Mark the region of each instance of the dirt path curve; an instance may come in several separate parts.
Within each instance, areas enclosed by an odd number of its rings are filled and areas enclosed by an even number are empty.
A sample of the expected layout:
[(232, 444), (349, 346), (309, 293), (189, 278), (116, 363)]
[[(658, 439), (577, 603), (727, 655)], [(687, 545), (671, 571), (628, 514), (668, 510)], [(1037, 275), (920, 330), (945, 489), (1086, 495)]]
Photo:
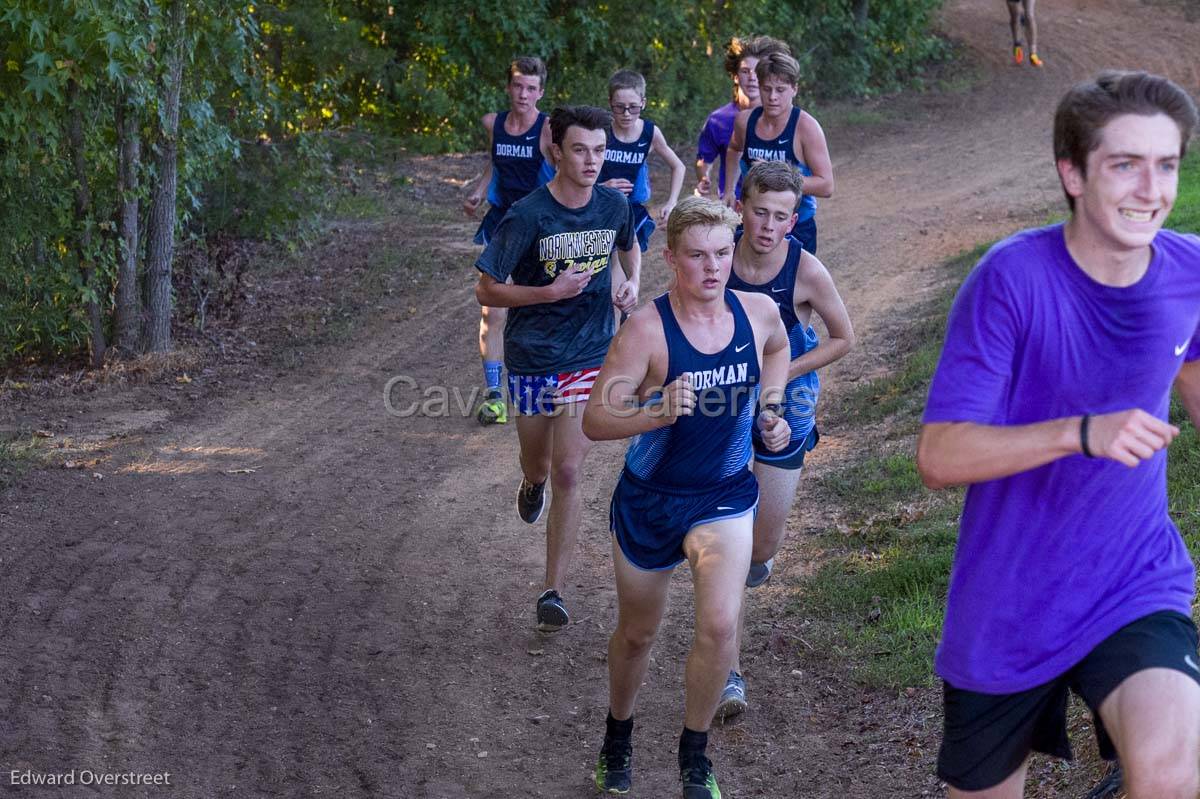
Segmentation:
[[(600, 742), (606, 693), (605, 643), (615, 615), (605, 526), (607, 498), (619, 468), (620, 446), (600, 446), (589, 462), (581, 547), (569, 594), (575, 625), (544, 641), (530, 627), (542, 553), (542, 529), (522, 526), (510, 507), (517, 476), (514, 429), (481, 429), (468, 419), (391, 418), (382, 411), (382, 388), (389, 375), (408, 373), (423, 385), (471, 386), (479, 370), (468, 332), (476, 313), (465, 265), (422, 316), (395, 315), (316, 367), (211, 406), (202, 416), (117, 449), (102, 481), (78, 471), (36, 472), (3, 495), (0, 507), (0, 785), (22, 796), (165, 796), (573, 797), (590, 795), (589, 772)], [(1068, 84), (1102, 66), (1143, 66), (1200, 87), (1195, 51), (1200, 28), (1170, 11), (1125, 0), (1065, 0), (1040, 4), (1045, 71), (1008, 65), (1006, 16), (1001, 0), (951, 0), (944, 27), (970, 50), (982, 73), (972, 90), (883, 102), (886, 124), (830, 129), (839, 194), (821, 208), (821, 251), (848, 298), (863, 344), (827, 380), (834, 403), (839, 383), (887, 368), (889, 321), (936, 285), (941, 258), (1044, 217), (1059, 192), (1049, 164), (1049, 120), (1053, 103)], [(712, 736), (726, 796), (897, 797), (935, 793), (928, 744), (937, 722), (918, 707), (883, 718), (871, 709), (883, 698), (843, 681), (832, 665), (784, 634), (791, 549), (773, 586), (754, 598), (756, 628), (745, 657), (754, 708), (742, 722)], [(681, 659), (689, 643), (690, 606), (683, 573), (638, 711), (637, 796), (675, 796), (674, 747), (681, 716)], [(171, 788), (9, 788), (9, 770), (171, 773)], [(831, 429), (812, 466), (823, 469), (852, 431)], [(646, 296), (661, 279), (661, 263), (649, 260)], [(466, 225), (445, 236), (466, 240)]]

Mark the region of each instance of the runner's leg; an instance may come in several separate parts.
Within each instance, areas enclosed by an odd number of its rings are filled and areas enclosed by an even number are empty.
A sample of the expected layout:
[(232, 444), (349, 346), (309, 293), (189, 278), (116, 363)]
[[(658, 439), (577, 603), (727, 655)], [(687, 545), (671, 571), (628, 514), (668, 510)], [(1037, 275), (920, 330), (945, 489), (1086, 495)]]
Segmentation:
[(613, 558), (618, 600), (618, 624), (609, 642), (608, 655), (610, 687), (610, 711), (616, 719), (624, 720), (632, 716), (639, 688), (644, 680), (651, 650), (666, 606), (671, 570), (645, 571), (638, 569), (627, 560), (613, 537)]
[(552, 418), (553, 436), (550, 469), (551, 501), (547, 526), (547, 562), (544, 588), (559, 590), (565, 580), (574, 551), (581, 518), (581, 499), (579, 485), (583, 462), (593, 443), (582, 433), (583, 402), (574, 402), (562, 407), (562, 411)]
[(1200, 786), (1200, 686), (1189, 675), (1167, 668), (1151, 668), (1134, 673), (1109, 694), (1100, 707), (1101, 718), (1117, 749), (1125, 775), (1124, 786), (1131, 799), (1195, 799)]
[(735, 653), (738, 620), (753, 541), (753, 515), (749, 513), (739, 517), (703, 524), (692, 529), (684, 540), (683, 548), (693, 572), (695, 614), (694, 640), (685, 671), (685, 728), (699, 732), (708, 730)]

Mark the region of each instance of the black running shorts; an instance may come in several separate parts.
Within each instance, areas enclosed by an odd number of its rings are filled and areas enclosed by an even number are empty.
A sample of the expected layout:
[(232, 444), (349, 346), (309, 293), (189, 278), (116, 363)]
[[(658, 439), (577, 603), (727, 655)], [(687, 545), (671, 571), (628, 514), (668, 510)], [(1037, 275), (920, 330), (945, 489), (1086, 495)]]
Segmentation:
[(1108, 695), (1132, 674), (1150, 668), (1167, 668), (1182, 672), (1200, 684), (1200, 657), (1197, 653), (1197, 630), (1191, 619), (1173, 611), (1162, 611), (1140, 618), (1115, 632), (1092, 650), (1081, 662), (1059, 677), (1035, 688), (1012, 694), (985, 694), (963, 690), (944, 683), (944, 735), (937, 766), (938, 777), (959, 790), (976, 791), (994, 787), (1015, 772), (1033, 750), (1069, 760), (1073, 757), (1065, 724), (1069, 691), (1074, 691), (1091, 709), (1101, 756), (1111, 761), (1117, 754), (1097, 710)]

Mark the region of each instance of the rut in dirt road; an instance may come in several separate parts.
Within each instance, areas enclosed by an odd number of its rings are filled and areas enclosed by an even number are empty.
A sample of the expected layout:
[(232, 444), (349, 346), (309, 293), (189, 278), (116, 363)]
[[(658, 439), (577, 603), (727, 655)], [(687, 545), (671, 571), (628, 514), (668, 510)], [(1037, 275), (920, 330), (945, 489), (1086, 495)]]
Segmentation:
[[(198, 417), (114, 446), (101, 480), (84, 471), (46, 470), (31, 473), (2, 495), (0, 518), (0, 783), (16, 772), (171, 773), (170, 788), (123, 788), (108, 795), (148, 797), (344, 796), (424, 798), (589, 796), (607, 696), (605, 650), (614, 617), (606, 506), (620, 466), (621, 445), (598, 446), (587, 461), (582, 540), (569, 590), (575, 622), (554, 638), (540, 638), (531, 628), (544, 547), (543, 527), (522, 525), (511, 507), (519, 477), (513, 427), (482, 429), (469, 418), (393, 418), (384, 411), (383, 386), (391, 375), (408, 374), (422, 386), (474, 386), (478, 370), (467, 223), (446, 232), (447, 280), (438, 296), (388, 299), (397, 304), (421, 303), (424, 313), (381, 322), (303, 372), (216, 403)], [(940, 286), (940, 260), (1045, 217), (1060, 201), (1049, 153), (1050, 113), (1066, 86), (1104, 66), (1139, 66), (1167, 74), (1194, 91), (1200, 84), (1194, 53), (1200, 29), (1166, 5), (1112, 0), (1067, 0), (1039, 7), (1044, 71), (1009, 66), (1007, 16), (999, 0), (952, 0), (943, 24), (980, 73), (970, 89), (889, 99), (880, 130), (827, 127), (839, 191), (819, 212), (822, 253), (846, 299), (862, 344), (825, 377), (829, 404), (846, 380), (887, 370), (887, 328), (912, 304)], [(849, 683), (830, 660), (770, 631), (792, 631), (798, 620), (785, 614), (805, 545), (794, 538), (783, 551), (778, 578), (749, 600), (753, 622), (745, 653), (751, 709), (742, 722), (713, 734), (711, 749), (724, 794), (739, 797), (887, 797), (937, 795), (931, 764), (940, 721), (920, 701), (881, 696)], [(635, 792), (644, 798), (676, 795), (675, 744), (682, 715), (682, 659), (690, 643), (690, 590), (681, 572), (639, 705), (635, 744)], [(854, 443), (854, 430), (826, 428), (810, 463), (818, 473)], [(643, 302), (663, 287), (657, 246), (646, 261)], [(422, 158), (400, 167), (421, 181), (447, 166)], [(806, 505), (802, 488), (795, 519), (818, 525), (824, 510)], [(79, 796), (80, 788), (42, 787), (25, 792), (36, 797)], [(453, 164), (468, 179), (471, 162)]]

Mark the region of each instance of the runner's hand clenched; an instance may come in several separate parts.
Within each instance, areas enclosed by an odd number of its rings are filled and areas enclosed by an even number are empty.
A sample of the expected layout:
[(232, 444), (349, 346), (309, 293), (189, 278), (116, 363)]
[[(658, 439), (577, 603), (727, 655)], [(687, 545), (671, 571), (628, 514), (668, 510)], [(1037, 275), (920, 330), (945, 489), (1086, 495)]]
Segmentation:
[(772, 410), (764, 410), (759, 413), (757, 423), (764, 445), (772, 452), (778, 452), (786, 446), (790, 439), (791, 433), (790, 426), (782, 417), (777, 415)]
[(1117, 461), (1131, 467), (1135, 467), (1158, 451), (1167, 447), (1180, 432), (1178, 428), (1140, 409), (1134, 409), (1092, 416), (1089, 420), (1087, 445), (1093, 456)]

